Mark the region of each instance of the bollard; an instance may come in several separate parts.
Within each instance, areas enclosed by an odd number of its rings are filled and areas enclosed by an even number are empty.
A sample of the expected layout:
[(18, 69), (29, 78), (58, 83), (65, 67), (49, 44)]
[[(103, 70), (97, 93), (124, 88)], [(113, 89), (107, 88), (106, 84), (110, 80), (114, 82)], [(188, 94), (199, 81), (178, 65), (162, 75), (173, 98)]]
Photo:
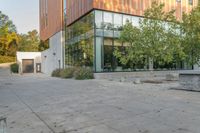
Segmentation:
[(7, 122), (6, 121), (6, 117), (0, 117), (0, 133), (6, 133)]

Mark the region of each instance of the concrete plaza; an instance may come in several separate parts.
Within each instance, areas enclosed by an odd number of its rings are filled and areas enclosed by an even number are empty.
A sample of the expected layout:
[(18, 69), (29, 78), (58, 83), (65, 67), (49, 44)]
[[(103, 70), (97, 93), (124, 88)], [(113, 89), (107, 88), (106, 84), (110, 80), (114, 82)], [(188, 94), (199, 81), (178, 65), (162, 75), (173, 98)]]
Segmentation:
[(49, 77), (41, 74), (37, 75), (10, 75), (7, 69), (0, 69), (0, 117), (3, 116), (7, 117), (7, 132), (10, 133), (200, 133), (200, 92), (191, 92), (169, 89), (178, 86), (178, 83), (174, 82), (169, 82), (161, 84), (140, 84), (136, 85), (131, 83), (124, 83), (112, 81), (100, 80), (89, 80), (85, 81), (67, 80)]

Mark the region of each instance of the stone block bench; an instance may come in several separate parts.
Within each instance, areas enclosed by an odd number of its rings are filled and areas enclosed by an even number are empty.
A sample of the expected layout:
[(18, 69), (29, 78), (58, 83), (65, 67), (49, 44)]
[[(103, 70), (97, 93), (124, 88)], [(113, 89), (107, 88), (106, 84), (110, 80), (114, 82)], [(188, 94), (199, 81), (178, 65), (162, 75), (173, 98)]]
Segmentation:
[(189, 71), (187, 72), (181, 72), (179, 75), (179, 82), (181, 86), (181, 89), (195, 91), (200, 91), (200, 71)]

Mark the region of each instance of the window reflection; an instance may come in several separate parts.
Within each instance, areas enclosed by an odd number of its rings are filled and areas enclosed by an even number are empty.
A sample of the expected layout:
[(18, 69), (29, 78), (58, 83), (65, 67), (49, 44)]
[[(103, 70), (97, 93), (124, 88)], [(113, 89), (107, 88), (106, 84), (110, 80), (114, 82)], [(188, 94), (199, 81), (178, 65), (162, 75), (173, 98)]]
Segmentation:
[(92, 11), (91, 13), (81, 19), (67, 28), (66, 32), (67, 36), (67, 41), (65, 53), (66, 55), (66, 65), (71, 66), (87, 66), (91, 67), (93, 66), (94, 54), (93, 55), (94, 47), (93, 43), (94, 39), (94, 15)]
[(113, 28), (113, 20), (112, 13), (106, 12), (105, 11), (103, 17), (104, 15), (104, 29), (107, 30), (112, 30)]
[(139, 27), (139, 23), (141, 18), (139, 17), (134, 16), (133, 18), (132, 16), (132, 25), (138, 27)]
[(101, 11), (95, 11), (95, 25), (97, 29), (100, 29), (104, 27), (102, 27), (103, 25), (103, 12)]
[[(95, 53), (96, 51), (96, 71), (122, 71), (131, 71), (130, 69), (132, 64), (125, 65), (125, 66), (120, 63), (119, 59), (116, 59), (114, 55), (113, 54), (115, 48), (117, 48), (121, 51), (124, 51), (126, 44), (121, 44), (123, 43), (119, 41), (120, 33), (122, 30), (123, 25), (125, 25), (127, 21), (133, 23), (134, 26), (139, 26), (139, 22), (140, 18), (138, 17), (116, 13), (107, 12), (103, 11), (95, 11), (95, 26), (96, 43), (95, 41), (96, 48)], [(103, 44), (103, 50), (102, 47), (101, 47)], [(101, 58), (100, 56), (101, 54)]]
[(122, 15), (120, 14), (114, 14), (114, 30), (118, 31), (122, 30)]
[[(125, 71), (144, 70), (149, 69), (145, 58), (141, 63), (135, 64), (129, 61), (126, 65), (122, 65), (122, 63), (112, 54), (116, 48), (121, 51), (124, 55), (128, 54), (125, 52), (128, 47), (129, 43), (123, 43), (119, 41), (120, 34), (123, 29), (123, 25), (124, 25), (128, 22), (132, 23), (133, 26), (139, 27), (140, 20), (144, 18), (139, 17), (104, 11), (95, 10), (83, 17), (79, 20), (70, 26), (66, 27), (66, 65), (71, 66), (86, 66), (93, 67), (96, 72), (100, 72), (104, 71), (108, 72), (113, 71)], [(176, 66), (176, 68), (182, 68), (185, 66), (181, 63), (176, 62), (171, 64), (164, 64), (164, 66), (157, 65), (155, 61), (155, 68), (161, 68), (161, 69), (166, 67), (171, 68), (175, 68), (172, 66)], [(167, 29), (167, 23), (166, 26)]]
[(104, 38), (104, 71), (112, 71), (113, 67), (113, 39), (111, 38)]
[[(114, 57), (113, 53), (115, 48), (117, 48), (122, 51), (125, 49), (126, 45), (121, 43), (118, 39), (122, 30), (123, 25), (127, 22), (132, 22), (134, 26), (139, 26), (139, 17), (130, 16), (121, 14), (102, 11), (95, 10), (79, 20), (70, 26), (66, 27), (66, 48), (65, 52), (66, 56), (66, 66), (86, 66), (93, 67), (96, 72), (107, 71), (129, 71), (132, 64), (125, 65), (125, 66), (121, 64), (119, 60)], [(95, 25), (95, 30), (94, 28)]]
[(123, 17), (123, 25), (124, 25), (128, 22), (132, 22), (131, 18), (132, 20), (131, 16), (125, 15)]

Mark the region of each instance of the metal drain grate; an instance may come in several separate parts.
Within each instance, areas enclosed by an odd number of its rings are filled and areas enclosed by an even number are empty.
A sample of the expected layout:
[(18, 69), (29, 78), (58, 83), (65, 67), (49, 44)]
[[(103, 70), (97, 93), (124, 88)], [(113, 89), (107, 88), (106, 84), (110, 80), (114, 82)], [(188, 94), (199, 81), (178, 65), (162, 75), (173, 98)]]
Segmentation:
[(6, 133), (7, 122), (6, 121), (6, 117), (0, 117), (0, 133)]

